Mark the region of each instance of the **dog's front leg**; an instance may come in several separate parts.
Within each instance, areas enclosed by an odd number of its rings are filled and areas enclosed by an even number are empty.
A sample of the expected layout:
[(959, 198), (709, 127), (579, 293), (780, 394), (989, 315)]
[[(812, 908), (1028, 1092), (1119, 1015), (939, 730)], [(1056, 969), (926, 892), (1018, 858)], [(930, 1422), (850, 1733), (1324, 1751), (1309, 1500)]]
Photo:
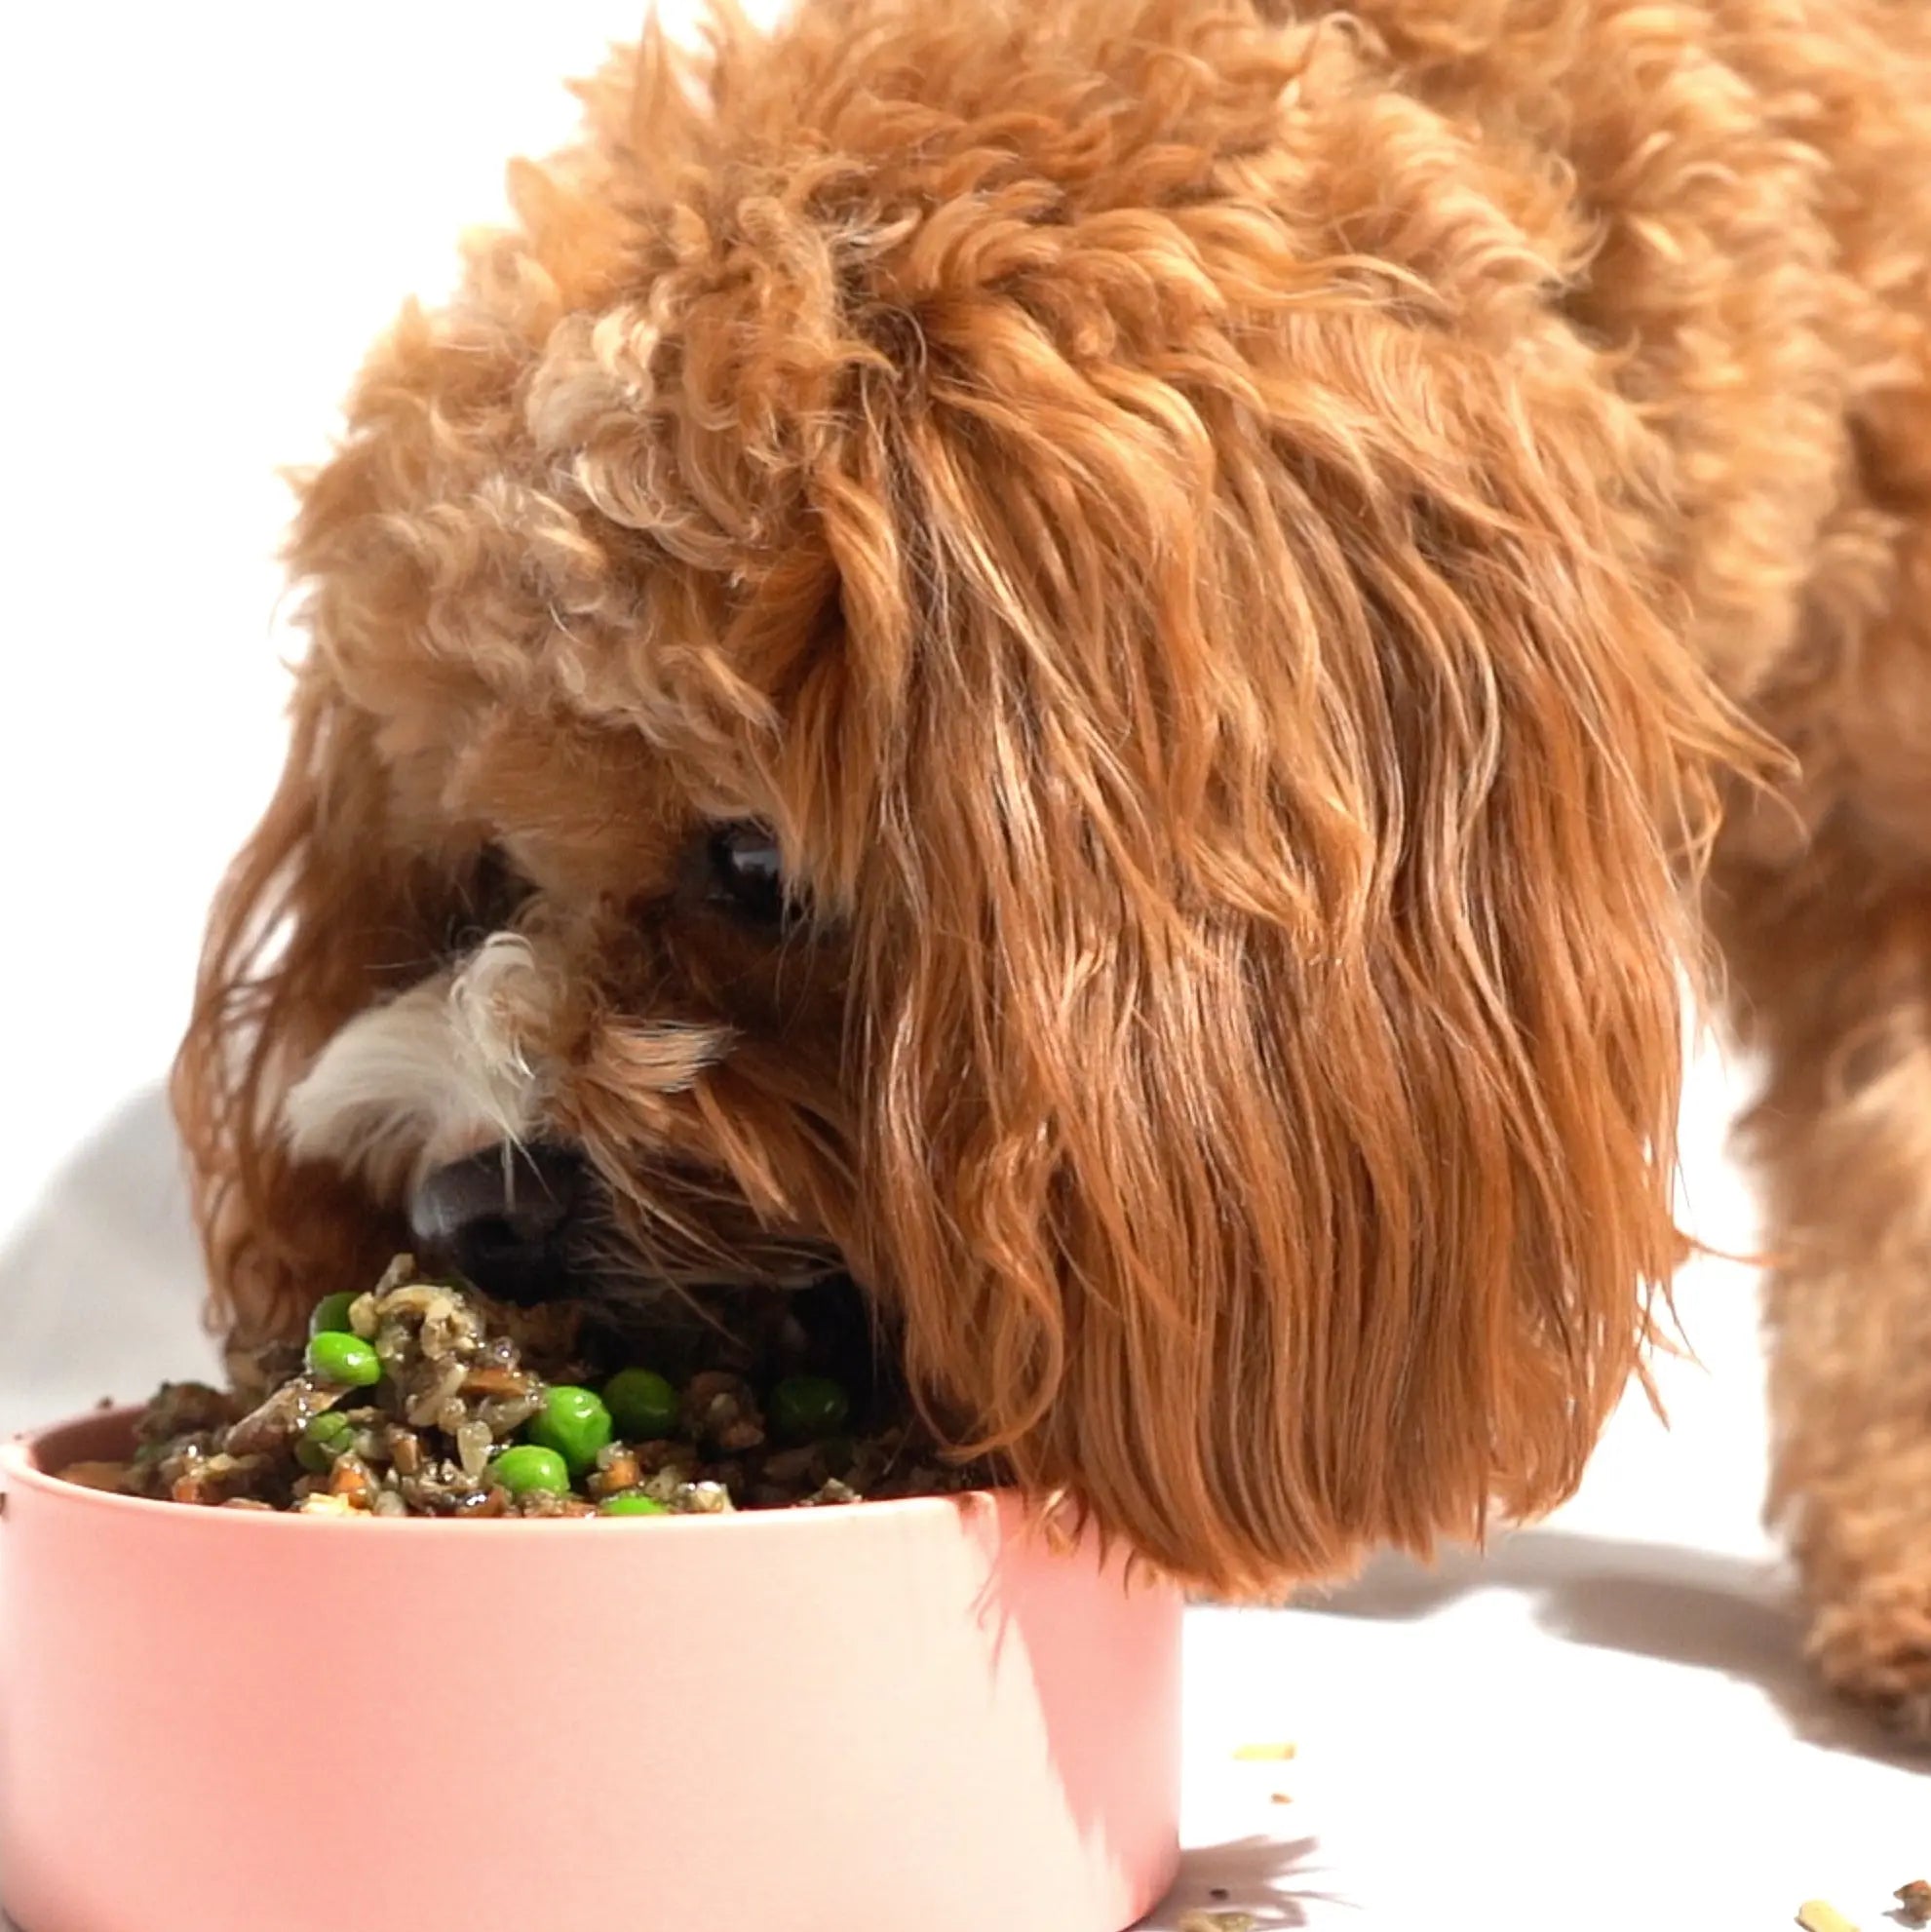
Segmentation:
[(1788, 1532), (1805, 1592), (1811, 1652), (1829, 1681), (1931, 1742), (1931, 874), (1849, 803), (1831, 808), (1815, 840), (1783, 867), (1737, 863), (1719, 869), (1717, 915), (1740, 1020), (1769, 1057), (1768, 1084), (1747, 1129), (1767, 1188), (1773, 1454), (1772, 1513)]

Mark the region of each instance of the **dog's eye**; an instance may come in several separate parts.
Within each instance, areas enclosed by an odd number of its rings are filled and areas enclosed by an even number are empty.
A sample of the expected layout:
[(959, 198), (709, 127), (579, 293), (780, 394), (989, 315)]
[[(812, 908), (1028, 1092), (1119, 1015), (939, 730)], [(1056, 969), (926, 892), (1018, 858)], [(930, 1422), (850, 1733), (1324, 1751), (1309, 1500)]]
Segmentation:
[(748, 922), (763, 925), (779, 925), (789, 910), (785, 879), (776, 841), (768, 831), (758, 826), (739, 824), (718, 828), (709, 839), (709, 898)]

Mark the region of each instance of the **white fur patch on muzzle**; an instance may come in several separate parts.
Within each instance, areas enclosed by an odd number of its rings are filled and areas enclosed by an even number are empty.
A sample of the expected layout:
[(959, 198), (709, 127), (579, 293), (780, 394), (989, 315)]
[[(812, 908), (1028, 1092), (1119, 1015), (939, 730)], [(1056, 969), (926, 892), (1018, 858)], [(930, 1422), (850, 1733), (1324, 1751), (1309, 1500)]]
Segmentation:
[(488, 938), (455, 971), (442, 973), (345, 1023), (284, 1101), (284, 1121), (291, 1149), (300, 1158), (328, 1161), (366, 1179), (382, 1197), (398, 1201), (429, 1169), (493, 1144), (519, 1144), (530, 1137), (541, 1116), (545, 1083), (526, 1044), (541, 1034), (551, 998), (550, 984), (526, 939), (501, 932)]

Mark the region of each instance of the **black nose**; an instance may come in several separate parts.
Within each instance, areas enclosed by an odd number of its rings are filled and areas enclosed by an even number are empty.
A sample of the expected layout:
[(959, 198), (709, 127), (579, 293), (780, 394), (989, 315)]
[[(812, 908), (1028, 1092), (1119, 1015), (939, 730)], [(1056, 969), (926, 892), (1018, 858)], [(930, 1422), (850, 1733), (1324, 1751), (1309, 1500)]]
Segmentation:
[(423, 1261), (431, 1267), (454, 1269), (486, 1295), (527, 1306), (564, 1294), (567, 1270), (560, 1242), (581, 1191), (583, 1169), (580, 1157), (566, 1149), (541, 1144), (510, 1149), (494, 1148), (432, 1170), (418, 1185), (409, 1206), (412, 1230)]

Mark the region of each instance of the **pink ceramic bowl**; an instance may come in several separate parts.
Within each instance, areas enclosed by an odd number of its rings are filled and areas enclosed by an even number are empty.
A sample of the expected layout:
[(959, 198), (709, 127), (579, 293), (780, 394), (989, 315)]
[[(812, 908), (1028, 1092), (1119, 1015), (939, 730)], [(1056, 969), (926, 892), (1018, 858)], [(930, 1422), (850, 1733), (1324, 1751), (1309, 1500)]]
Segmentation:
[(1177, 1866), (1179, 1599), (1096, 1553), (1051, 1554), (1009, 1497), (988, 1494), (718, 1518), (460, 1523), (348, 1521), (169, 1505), (87, 1491), (47, 1474), (70, 1461), (125, 1452), (131, 1417), (106, 1412), (0, 1449), (0, 1894), (23, 1932), (1117, 1932), (1156, 1903)]

